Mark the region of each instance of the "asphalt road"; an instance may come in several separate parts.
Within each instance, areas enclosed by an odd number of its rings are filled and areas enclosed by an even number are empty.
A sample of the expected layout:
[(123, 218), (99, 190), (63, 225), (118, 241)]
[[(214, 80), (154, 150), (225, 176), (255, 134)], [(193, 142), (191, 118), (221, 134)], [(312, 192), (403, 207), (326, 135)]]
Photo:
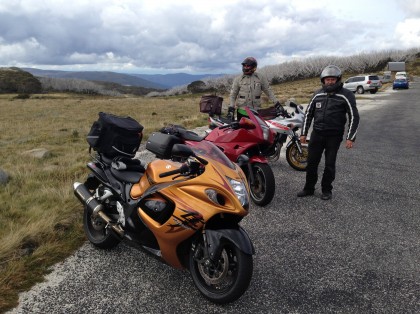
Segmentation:
[(355, 147), (347, 151), (343, 145), (339, 152), (336, 181), (332, 201), (320, 200), (320, 187), (316, 191), (315, 196), (299, 199), (295, 195), (304, 185), (304, 173), (293, 170), (283, 158), (272, 166), (276, 176), (276, 195), (272, 203), (264, 208), (253, 206), (241, 225), (248, 231), (256, 249), (253, 278), (248, 291), (235, 303), (223, 306), (213, 304), (205, 300), (195, 288), (187, 271), (175, 270), (144, 253), (124, 244), (111, 251), (100, 251), (87, 243), (71, 257), (56, 266), (45, 282), (20, 295), (20, 305), (10, 313), (261, 313), (420, 313), (420, 140), (420, 83), (416, 80), (409, 90), (393, 91), (372, 95), (368, 94), (359, 103), (361, 122)]

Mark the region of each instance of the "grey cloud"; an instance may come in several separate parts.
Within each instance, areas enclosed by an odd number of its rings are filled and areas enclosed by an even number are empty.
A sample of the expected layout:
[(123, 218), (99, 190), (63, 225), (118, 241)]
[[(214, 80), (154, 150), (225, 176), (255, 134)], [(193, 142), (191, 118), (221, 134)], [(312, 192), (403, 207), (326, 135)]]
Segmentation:
[[(295, 55), (335, 53), (352, 53), (349, 42), (360, 46), (369, 45), (373, 38), (382, 36), (380, 28), (372, 28), (371, 32), (363, 35), (348, 33), (348, 29), (353, 26), (354, 21), (336, 19), (323, 8), (297, 12), (289, 2), (259, 2), (227, 3), (219, 13), (211, 15), (205, 11), (195, 12), (193, 7), (182, 2), (155, 10), (148, 9), (143, 2), (127, 1), (108, 6), (106, 2), (93, 0), (90, 4), (69, 6), (59, 11), (52, 6), (25, 11), (16, 7), (8, 12), (0, 9), (0, 60), (7, 62), (46, 65), (70, 65), (74, 63), (81, 65), (103, 67), (125, 67), (129, 64), (139, 68), (151, 68), (173, 70), (188, 69), (192, 71), (205, 73), (218, 72), (238, 72), (240, 68), (239, 64), (245, 56), (253, 55), (259, 59), (272, 61), (273, 55), (288, 56)], [(21, 51), (13, 58), (9, 58), (13, 49)], [(364, 24), (359, 22), (358, 27), (370, 27), (373, 22)]]
[(420, 18), (420, 1), (418, 0), (406, 0), (404, 1), (397, 1), (397, 3), (404, 11), (408, 19), (409, 18)]

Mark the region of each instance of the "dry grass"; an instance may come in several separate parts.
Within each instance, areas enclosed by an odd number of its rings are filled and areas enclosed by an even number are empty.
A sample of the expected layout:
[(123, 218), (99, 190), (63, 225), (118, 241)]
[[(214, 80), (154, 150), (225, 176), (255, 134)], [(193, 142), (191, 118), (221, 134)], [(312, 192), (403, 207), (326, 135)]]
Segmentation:
[[(93, 121), (97, 120), (99, 111), (111, 112), (120, 115), (130, 115), (145, 126), (145, 138), (153, 131), (169, 123), (181, 124), (191, 128), (206, 124), (206, 116), (198, 111), (198, 96), (190, 97), (155, 98), (151, 99), (138, 97), (124, 98), (84, 97), (73, 95), (36, 95), (30, 99), (14, 99), (14, 95), (0, 95), (0, 133), (1, 169), (10, 175), (9, 183), (0, 187), (0, 271), (0, 312), (16, 305), (18, 292), (27, 289), (36, 282), (40, 281), (51, 265), (71, 254), (85, 240), (81, 225), (82, 209), (80, 204), (73, 195), (72, 184), (75, 180), (83, 181), (87, 173), (86, 163), (89, 159), (87, 143), (85, 137)], [(44, 148), (52, 152), (48, 158), (36, 159), (22, 153), (36, 148)]]
[[(109, 112), (119, 115), (130, 115), (144, 126), (144, 140), (152, 132), (170, 123), (179, 124), (189, 128), (206, 125), (208, 116), (199, 112), (198, 106), (200, 95), (155, 98), (133, 97), (118, 98), (96, 97), (89, 97), (67, 94), (48, 94), (44, 95), (33, 95), (29, 100), (14, 99), (15, 95), (0, 95), (0, 133), (1, 169), (9, 173), (10, 181), (0, 189), (0, 313), (17, 305), (18, 292), (28, 289), (35, 283), (41, 281), (51, 265), (67, 257), (85, 241), (82, 229), (82, 207), (73, 195), (72, 186), (73, 181), (83, 181), (87, 174), (86, 162), (89, 160), (88, 147), (85, 137), (100, 111)], [(300, 103), (307, 103), (315, 89), (319, 88), (319, 79), (315, 78), (272, 86), (274, 92), (283, 104), (288, 98), (293, 97)], [(50, 157), (42, 159), (33, 158), (21, 153), (36, 148), (46, 148), (52, 153)], [(223, 95), (225, 105), (229, 103), (229, 95)], [(267, 102), (263, 107), (270, 106)]]

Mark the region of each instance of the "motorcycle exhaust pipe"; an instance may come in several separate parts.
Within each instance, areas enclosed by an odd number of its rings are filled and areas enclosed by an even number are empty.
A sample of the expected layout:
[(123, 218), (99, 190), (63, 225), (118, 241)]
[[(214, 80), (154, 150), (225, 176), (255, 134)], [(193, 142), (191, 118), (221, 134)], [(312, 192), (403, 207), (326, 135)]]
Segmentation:
[(86, 205), (89, 210), (93, 215), (97, 215), (97, 213), (103, 209), (103, 205), (97, 201), (86, 187), (85, 185), (79, 182), (75, 182), (73, 185), (74, 191), (74, 193), (79, 200), (83, 205)]
[(88, 210), (91, 212), (93, 217), (97, 217), (98, 216), (108, 224), (117, 234), (119, 236), (122, 238), (124, 237), (124, 231), (121, 226), (114, 223), (112, 221), (103, 211), (103, 205), (97, 201), (94, 197), (86, 187), (85, 185), (79, 182), (73, 183), (74, 193), (79, 200), (83, 205), (87, 206)]

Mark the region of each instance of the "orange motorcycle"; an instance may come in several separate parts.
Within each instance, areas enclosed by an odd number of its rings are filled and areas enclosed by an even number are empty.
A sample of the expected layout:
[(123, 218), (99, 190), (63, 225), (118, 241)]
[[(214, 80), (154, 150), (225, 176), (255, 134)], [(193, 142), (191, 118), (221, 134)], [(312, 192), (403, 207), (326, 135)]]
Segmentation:
[[(254, 247), (248, 235), (239, 223), (248, 214), (249, 200), (249, 192), (246, 178), (239, 165), (231, 162), (214, 144), (204, 141), (192, 147), (181, 144), (172, 145), (169, 136), (165, 139), (159, 138), (157, 142), (149, 141), (148, 149), (156, 154), (158, 150), (170, 150), (171, 159), (165, 160), (156, 159), (143, 168), (140, 161), (120, 154), (125, 151), (130, 155), (132, 150), (128, 145), (110, 145), (107, 139), (106, 145), (117, 148), (118, 153), (106, 153), (96, 139), (93, 147), (97, 152), (87, 166), (90, 172), (85, 183), (74, 182), (74, 193), (84, 206), (83, 226), (88, 240), (95, 246), (105, 249), (111, 249), (124, 240), (132, 241), (138, 246), (161, 259), (172, 267), (188, 269), (195, 285), (204, 296), (213, 302), (223, 304), (231, 302), (241, 297), (248, 287), (252, 276)], [(244, 163), (249, 162), (244, 155), (239, 162)], [(122, 123), (122, 128), (127, 128), (127, 123)]]

